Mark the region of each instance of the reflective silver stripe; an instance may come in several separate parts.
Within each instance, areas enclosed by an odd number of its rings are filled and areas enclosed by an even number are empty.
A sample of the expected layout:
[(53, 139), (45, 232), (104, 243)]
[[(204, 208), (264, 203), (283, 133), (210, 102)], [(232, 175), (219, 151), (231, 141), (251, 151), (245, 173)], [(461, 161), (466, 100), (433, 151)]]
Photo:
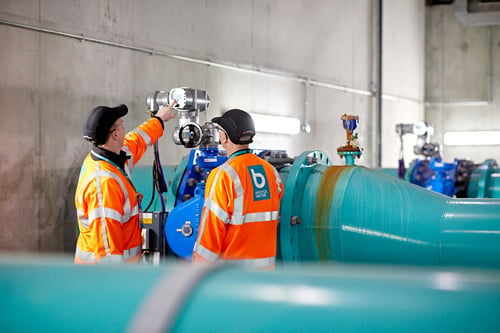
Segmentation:
[(138, 134), (138, 135), (142, 137), (145, 142), (147, 146), (151, 146), (152, 144), (152, 138), (143, 130), (138, 127), (132, 131)]
[(275, 177), (277, 184), (278, 195), (280, 194), (282, 190), (281, 191), (281, 186), (280, 186), (282, 182), (281, 179), (281, 178), (278, 172), (274, 167), (275, 166), (272, 166), (275, 176)]
[(229, 217), (228, 213), (215, 202), (212, 200), (206, 200), (205, 203), (205, 207), (211, 211), (221, 220), (226, 224), (229, 222)]
[[(76, 199), (77, 199), (77, 205), (80, 206), (82, 205), (83, 201), (82, 193), (79, 194), (81, 195), (78, 195)], [(80, 180), (79, 181), (80, 183)]]
[(141, 252), (142, 245), (126, 250), (124, 250), (123, 256), (124, 260), (127, 260), (135, 257), (139, 255)]
[(219, 259), (218, 262), (231, 263), (233, 263), (241, 265), (245, 267), (252, 268), (262, 268), (271, 267), (275, 265), (275, 258), (273, 255), (273, 257), (254, 259), (247, 259), (229, 260), (225, 260)]
[[(117, 221), (118, 222), (122, 224), (127, 221), (123, 220), (123, 216), (120, 212), (110, 208), (104, 207), (98, 207), (89, 213), (89, 217), (90, 223), (96, 219), (98, 218), (107, 217)], [(104, 213), (104, 216), (100, 215)]]
[(121, 255), (107, 255), (99, 260), (98, 263), (99, 264), (123, 264), (124, 262), (124, 257)]
[(79, 216), (78, 219), (78, 220), (85, 228), (89, 228), (90, 222), (89, 224), (89, 220), (85, 217), (83, 216)]
[(125, 163), (124, 168), (125, 173), (127, 174), (130, 179), (131, 179), (131, 171), (133, 168), (133, 164), (132, 167), (129, 167), (128, 163)]
[[(201, 218), (198, 235), (197, 239), (194, 246), (193, 252), (196, 253), (198, 252), (198, 248), (200, 245), (200, 239), (203, 234), (206, 225), (206, 221), (208, 216), (208, 212), (206, 211), (205, 211)], [(208, 199), (209, 200), (212, 201), (215, 189), (215, 185), (222, 170), (220, 169), (214, 169), (212, 172), (215, 172), (215, 170), (217, 170), (217, 172), (215, 175), (213, 183), (208, 196), (205, 200), (206, 203)]]
[(100, 173), (101, 176), (108, 177), (112, 178), (117, 181), (123, 193), (124, 197), (123, 216), (124, 221), (129, 221), (133, 213), (130, 204), (130, 202), (127, 188), (125, 184), (118, 175), (112, 172), (106, 170), (102, 170)]
[[(134, 166), (134, 157), (130, 151), (129, 147), (127, 146), (123, 146), (122, 149), (130, 158), (128, 160), (125, 165), (125, 169), (126, 173), (130, 176), (130, 170), (131, 172)], [(128, 167), (128, 171), (127, 169)]]
[(244, 192), (242, 184), (239, 176), (232, 166), (231, 167), (227, 162), (220, 166), (222, 170), (226, 171), (233, 181), (234, 186), (236, 194), (236, 198), (234, 200), (234, 210), (231, 219), (230, 223), (232, 224), (239, 225), (243, 224), (243, 214)]
[[(124, 263), (124, 261), (135, 257), (141, 254), (141, 246), (138, 246), (124, 251), (123, 255), (109, 255), (99, 260), (99, 264), (110, 264), (108, 263), (115, 264)], [(76, 251), (76, 255), (80, 260), (88, 262), (96, 262), (96, 258), (94, 252), (90, 252), (82, 251), (77, 245)]]
[(109, 244), (108, 242), (106, 230), (105, 212), (103, 203), (101, 186), (100, 181), (100, 169), (99, 164), (96, 160), (95, 165), (96, 163), (96, 190), (98, 198), (98, 205), (101, 210), (102, 210), (101, 215), (101, 229), (103, 242), (106, 254), (108, 257), (110, 254)]
[(83, 251), (77, 245), (76, 250), (76, 255), (80, 260), (88, 262), (96, 262), (96, 258), (94, 253), (93, 252), (89, 252)]
[(202, 245), (198, 245), (197, 254), (201, 256), (207, 260), (211, 262), (216, 262), (218, 259), (218, 254), (216, 254), (213, 252), (207, 249), (203, 246)]
[[(124, 215), (117, 211), (110, 208), (105, 207), (97, 209), (89, 213), (89, 218), (86, 217), (81, 209), (77, 211), (79, 220), (81, 224), (88, 228), (91, 222), (97, 218), (102, 217), (100, 214), (104, 208), (105, 217), (109, 217), (123, 224), (128, 221), (133, 217), (139, 214), (139, 208), (137, 203), (134, 207), (130, 208), (130, 203), (127, 189), (123, 181), (115, 174), (111, 172), (104, 170), (100, 170), (99, 174), (102, 176), (110, 177), (117, 181), (124, 195), (125, 199), (123, 208), (124, 212)], [(97, 173), (92, 173), (89, 177), (87, 184), (92, 180), (96, 178), (96, 189), (97, 187)], [(81, 195), (78, 200), (82, 201)], [(99, 184), (100, 187), (100, 181)]]
[[(83, 189), (87, 187), (90, 182), (95, 179), (96, 175), (96, 173), (94, 172), (89, 174), (80, 187)], [(80, 194), (77, 199), (80, 206), (81, 205), (83, 204), (83, 196), (84, 192), (82, 190)]]
[(85, 182), (82, 182), (82, 186), (80, 187), (85, 188), (86, 188), (90, 182), (94, 179), (96, 174), (94, 173), (96, 172), (93, 172), (89, 174), (85, 180)]
[(271, 212), (265, 212), (251, 213), (245, 214), (244, 219), (244, 223), (259, 222), (267, 222), (271, 221), (276, 220), (278, 219), (279, 213), (278, 211), (273, 211)]
[(135, 216), (139, 214), (139, 209), (138, 205), (134, 205), (134, 207), (132, 209), (131, 213), (131, 217)]
[(77, 209), (77, 213), (78, 221), (86, 228), (88, 228), (90, 224), (88, 219), (84, 214), (83, 210), (79, 209)]
[[(124, 195), (125, 199), (123, 210), (124, 212), (123, 217), (124, 221), (128, 221), (131, 217), (138, 214), (138, 206), (131, 208), (129, 198), (128, 192), (127, 188), (125, 184), (118, 175), (112, 172), (105, 170), (99, 170), (100, 177), (108, 177), (112, 178), (117, 181)], [(97, 179), (97, 175), (95, 171), (94, 173), (90, 173), (84, 184), (85, 185), (81, 187), (84, 188), (94, 179)], [(78, 199), (81, 203), (83, 200), (83, 198)], [(98, 167), (95, 169), (99, 169)]]

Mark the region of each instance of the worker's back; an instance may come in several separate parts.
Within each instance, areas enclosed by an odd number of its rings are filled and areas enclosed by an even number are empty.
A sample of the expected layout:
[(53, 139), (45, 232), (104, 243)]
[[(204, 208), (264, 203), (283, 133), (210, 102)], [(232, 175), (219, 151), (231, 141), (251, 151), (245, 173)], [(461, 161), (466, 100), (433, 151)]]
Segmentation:
[(195, 249), (195, 261), (230, 261), (244, 264), (245, 266), (263, 268), (274, 267), (276, 252), (277, 230), (279, 207), (279, 201), (283, 194), (283, 187), (278, 173), (274, 167), (254, 154), (249, 150), (243, 150), (233, 154), (228, 161), (212, 172), (207, 180), (205, 204), (200, 225), (199, 235)]

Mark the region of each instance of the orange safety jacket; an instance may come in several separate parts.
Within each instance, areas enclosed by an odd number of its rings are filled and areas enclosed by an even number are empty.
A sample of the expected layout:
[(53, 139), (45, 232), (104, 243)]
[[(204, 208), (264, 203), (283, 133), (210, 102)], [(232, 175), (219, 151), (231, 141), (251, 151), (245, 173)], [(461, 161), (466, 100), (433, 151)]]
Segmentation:
[(92, 150), (83, 162), (75, 197), (80, 234), (77, 241), (75, 257), (75, 263), (80, 264), (139, 262), (142, 248), (142, 236), (139, 224), (139, 206), (136, 191), (130, 179), (130, 172), (137, 162), (144, 154), (148, 146), (153, 145), (163, 133), (163, 122), (158, 118), (151, 118), (125, 136), (123, 151), (131, 157), (125, 163), (124, 170), (110, 160), (100, 155), (96, 151)]
[(263, 269), (274, 268), (275, 264), (277, 237), (277, 229), (279, 214), (279, 203), (283, 193), (283, 187), (280, 176), (274, 167), (248, 150), (243, 150), (235, 153), (223, 164), (211, 172), (207, 180), (205, 192), (205, 199), (198, 234), (193, 253), (193, 262), (229, 262), (241, 264), (247, 267)]

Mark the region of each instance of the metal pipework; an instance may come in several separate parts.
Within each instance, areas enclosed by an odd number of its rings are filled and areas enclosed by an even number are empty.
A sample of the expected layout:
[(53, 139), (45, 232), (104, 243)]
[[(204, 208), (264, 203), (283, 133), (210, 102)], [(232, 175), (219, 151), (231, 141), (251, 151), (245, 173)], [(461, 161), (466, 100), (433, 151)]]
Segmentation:
[(414, 124), (396, 124), (396, 133), (400, 136), (401, 142), (403, 137), (408, 134), (413, 134), (417, 136), (417, 141), (414, 147), (414, 153), (417, 155), (422, 155), (426, 157), (440, 156), (440, 148), (439, 144), (430, 142), (430, 138), (433, 134), (434, 130), (431, 124), (425, 121), (421, 121)]
[(345, 166), (330, 166), (326, 163), (309, 165), (303, 162), (305, 156), (319, 152), (306, 152), (298, 158), (290, 169), (281, 171), (291, 173), (285, 176), (285, 195), (282, 199), (280, 233), (281, 256), (284, 261), (358, 262), (415, 265), (500, 267), (500, 199), (455, 199), (435, 193), (409, 183), (363, 167)]
[(206, 111), (210, 104), (210, 99), (206, 91), (192, 88), (183, 87), (181, 88), (175, 88), (170, 90), (169, 92), (165, 91), (155, 91), (148, 94), (146, 98), (146, 104), (150, 111), (154, 112), (158, 111), (160, 107), (170, 105), (175, 99), (177, 102), (174, 108), (178, 111), (197, 111), (199, 112)]
[(227, 266), (162, 265), (154, 268), (143, 266), (79, 266), (53, 258), (13, 259), (10, 254), (8, 259), (0, 257), (0, 291), (2, 298), (0, 305), (0, 325), (5, 332), (31, 332), (43, 330), (50, 332), (213, 332), (306, 332), (310, 331), (361, 332), (498, 332), (500, 328), (500, 275), (499, 271), (450, 270), (394, 267), (303, 265), (299, 271), (296, 267), (279, 267), (273, 272), (248, 271)]
[[(191, 148), (199, 146), (202, 142), (208, 139), (204, 137), (210, 129), (207, 124), (202, 128), (199, 124), (199, 113), (207, 110), (210, 104), (210, 99), (206, 91), (192, 88), (183, 87), (171, 89), (169, 92), (165, 91), (155, 91), (147, 95), (146, 100), (146, 105), (151, 112), (156, 113), (160, 107), (170, 105), (175, 99), (176, 103), (174, 108), (177, 112), (177, 116), (179, 125), (174, 129), (172, 134), (174, 143), (181, 145), (187, 148)], [(212, 132), (208, 134), (213, 136)]]

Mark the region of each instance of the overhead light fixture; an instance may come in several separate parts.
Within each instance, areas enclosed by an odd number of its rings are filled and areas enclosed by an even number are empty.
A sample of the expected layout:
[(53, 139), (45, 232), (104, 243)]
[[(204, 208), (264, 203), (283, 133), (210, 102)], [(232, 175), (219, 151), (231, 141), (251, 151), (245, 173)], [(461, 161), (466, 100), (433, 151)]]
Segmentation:
[(444, 135), (444, 144), (448, 146), (470, 146), (472, 145), (477, 146), (496, 145), (500, 145), (500, 131), (457, 131), (455, 132), (446, 132)]
[(301, 125), (300, 120), (295, 118), (289, 117), (269, 115), (260, 114), (256, 114), (252, 113), (251, 115), (254, 121), (256, 132), (262, 132), (282, 134), (289, 134), (291, 135), (300, 133)]

